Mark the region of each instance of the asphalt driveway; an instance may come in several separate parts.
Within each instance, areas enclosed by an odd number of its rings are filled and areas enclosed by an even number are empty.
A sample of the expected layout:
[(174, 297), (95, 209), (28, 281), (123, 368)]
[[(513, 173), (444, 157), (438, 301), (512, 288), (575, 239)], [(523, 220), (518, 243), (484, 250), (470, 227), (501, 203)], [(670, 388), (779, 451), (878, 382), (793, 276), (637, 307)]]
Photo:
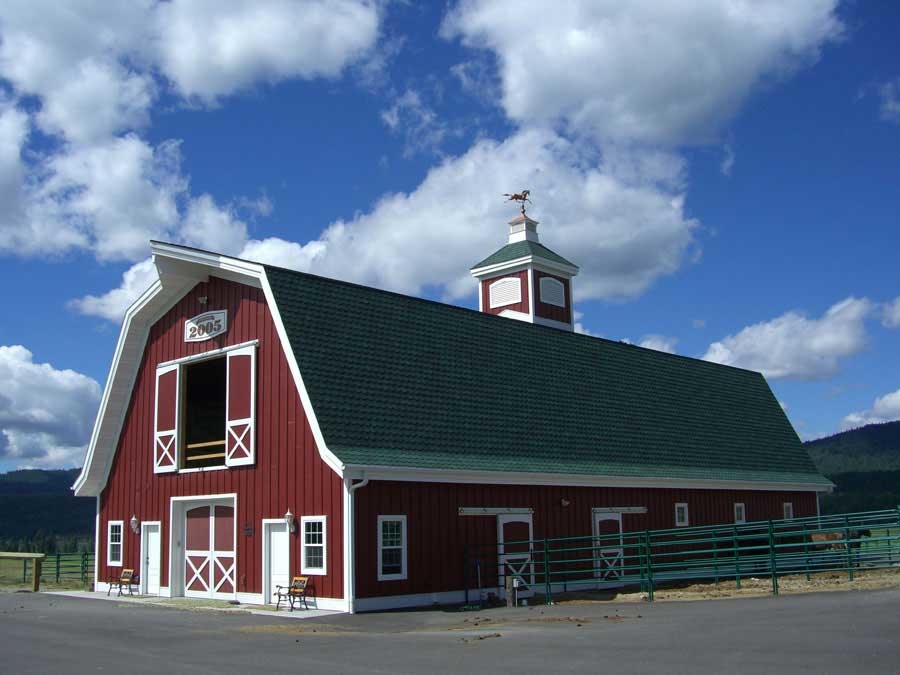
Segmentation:
[(331, 616), (293, 620), (234, 612), (188, 610), (42, 594), (0, 594), (0, 671), (11, 673), (320, 673), (559, 673), (584, 672), (633, 673), (900, 673), (900, 590), (889, 590), (695, 602), (615, 603), (487, 610), (476, 612), (425, 611)]

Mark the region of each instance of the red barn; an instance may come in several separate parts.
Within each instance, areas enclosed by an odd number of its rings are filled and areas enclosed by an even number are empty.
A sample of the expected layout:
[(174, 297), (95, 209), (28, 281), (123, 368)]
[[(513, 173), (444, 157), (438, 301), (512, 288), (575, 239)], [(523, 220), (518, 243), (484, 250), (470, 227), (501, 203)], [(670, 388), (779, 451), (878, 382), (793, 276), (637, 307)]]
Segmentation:
[(761, 374), (573, 333), (571, 282), (578, 268), (537, 242), (536, 222), (523, 215), (510, 223), (510, 243), (472, 269), (479, 281), (480, 312), (169, 244), (151, 245), (160, 279), (127, 311), (76, 495), (96, 497), (96, 590), (123, 568), (139, 569), (143, 593), (271, 602), (273, 586), (298, 573), (312, 577), (319, 607), (352, 611), (463, 600), (465, 546), (499, 545), (515, 539), (572, 536), (816, 514), (818, 493), (831, 485), (817, 472)]

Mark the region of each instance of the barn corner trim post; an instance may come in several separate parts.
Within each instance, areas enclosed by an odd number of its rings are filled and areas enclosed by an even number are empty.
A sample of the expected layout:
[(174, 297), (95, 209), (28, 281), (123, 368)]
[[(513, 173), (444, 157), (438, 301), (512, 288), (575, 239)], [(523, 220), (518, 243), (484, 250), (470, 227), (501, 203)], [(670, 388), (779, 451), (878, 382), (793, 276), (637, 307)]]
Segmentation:
[(354, 493), (369, 484), (370, 480), (363, 470), (360, 482), (354, 483), (350, 476), (344, 476), (343, 481), (344, 551), (343, 571), (346, 611), (352, 614), (356, 612), (355, 601), (356, 593), (355, 534), (355, 524)]

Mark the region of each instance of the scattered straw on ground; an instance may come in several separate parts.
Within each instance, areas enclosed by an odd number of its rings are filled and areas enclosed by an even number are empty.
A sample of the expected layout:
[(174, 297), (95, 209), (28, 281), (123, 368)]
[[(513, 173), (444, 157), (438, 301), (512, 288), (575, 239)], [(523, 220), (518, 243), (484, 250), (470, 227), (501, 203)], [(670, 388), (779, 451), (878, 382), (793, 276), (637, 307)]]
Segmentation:
[[(850, 580), (846, 572), (826, 572), (811, 574), (808, 581), (805, 574), (783, 576), (778, 578), (779, 594), (850, 590), (867, 590), (900, 588), (900, 570), (894, 569), (879, 570), (854, 570), (854, 579)], [(741, 582), (741, 588), (737, 588), (734, 580), (722, 580), (718, 583), (699, 583), (657, 588), (654, 593), (654, 601), (676, 600), (681, 601), (742, 597), (758, 597), (772, 595), (772, 582), (770, 578), (743, 578)], [(554, 597), (554, 604), (585, 604), (614, 601), (635, 602), (647, 600), (647, 594), (640, 592), (619, 592), (603, 590), (567, 594), (563, 596)]]

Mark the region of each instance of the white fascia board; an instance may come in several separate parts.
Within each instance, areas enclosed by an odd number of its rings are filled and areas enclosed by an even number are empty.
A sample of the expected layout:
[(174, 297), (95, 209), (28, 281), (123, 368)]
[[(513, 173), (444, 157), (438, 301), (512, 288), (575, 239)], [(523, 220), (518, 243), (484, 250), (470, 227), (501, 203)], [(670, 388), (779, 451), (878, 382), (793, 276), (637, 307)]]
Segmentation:
[(126, 312), (81, 473), (72, 487), (76, 496), (98, 496), (106, 484), (145, 347), (150, 327), (179, 299), (196, 284), (207, 279), (209, 274), (263, 289), (271, 313), (275, 322), (282, 348), (286, 356), (322, 459), (341, 476), (343, 464), (327, 449), (286, 334), (262, 265), (217, 254), (165, 243), (151, 242), (151, 252), (160, 277), (135, 302)]
[(539, 266), (544, 271), (551, 273), (561, 272), (568, 275), (574, 276), (578, 274), (579, 268), (549, 260), (545, 258), (529, 255), (523, 257), (477, 268), (472, 268), (469, 273), (478, 278), (503, 271), (510, 271), (514, 268), (523, 268), (529, 265)]
[(575, 474), (548, 474), (524, 472), (472, 471), (442, 470), (368, 465), (346, 465), (344, 475), (354, 478), (366, 477), (374, 481), (395, 481), (518, 485), (589, 487), (655, 488), (745, 490), (823, 492), (831, 490), (828, 486), (803, 483), (792, 483), (768, 481), (744, 481), (610, 476)]

